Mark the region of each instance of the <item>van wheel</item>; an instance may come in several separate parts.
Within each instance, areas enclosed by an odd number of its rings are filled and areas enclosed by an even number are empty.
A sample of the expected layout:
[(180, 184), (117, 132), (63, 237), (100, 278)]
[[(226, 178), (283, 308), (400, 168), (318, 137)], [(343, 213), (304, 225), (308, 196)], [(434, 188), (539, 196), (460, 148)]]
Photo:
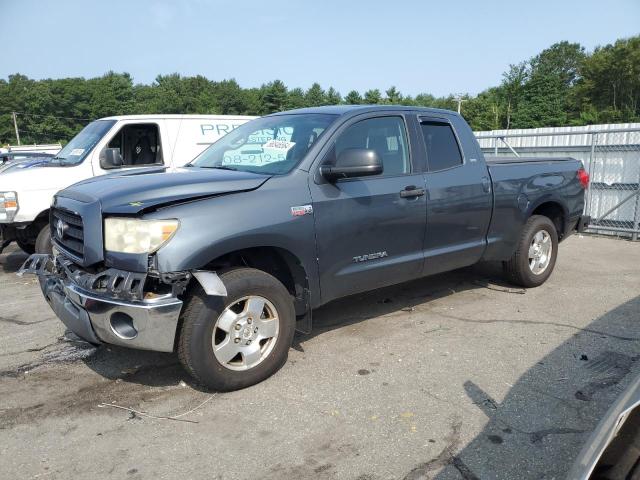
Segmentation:
[(41, 254), (52, 254), (52, 247), (51, 232), (48, 224), (41, 229), (36, 239), (35, 246), (35, 252)]
[(220, 391), (238, 390), (260, 382), (277, 372), (286, 362), (295, 330), (295, 313), (292, 296), (277, 279), (265, 272), (250, 268), (237, 268), (223, 273), (219, 276), (227, 289), (228, 297), (208, 296), (199, 284), (195, 283), (187, 296), (181, 318), (182, 323), (178, 341), (178, 356), (185, 369), (198, 381), (209, 388)]
[(529, 218), (522, 231), (516, 250), (511, 258), (503, 264), (506, 275), (510, 281), (524, 287), (536, 287), (544, 283), (550, 276), (554, 268), (558, 250), (558, 238), (556, 228), (553, 222), (547, 216), (535, 215)]
[(26, 253), (30, 255), (36, 252), (35, 245), (36, 244), (29, 243), (26, 241), (22, 239), (16, 239), (16, 242), (19, 247)]

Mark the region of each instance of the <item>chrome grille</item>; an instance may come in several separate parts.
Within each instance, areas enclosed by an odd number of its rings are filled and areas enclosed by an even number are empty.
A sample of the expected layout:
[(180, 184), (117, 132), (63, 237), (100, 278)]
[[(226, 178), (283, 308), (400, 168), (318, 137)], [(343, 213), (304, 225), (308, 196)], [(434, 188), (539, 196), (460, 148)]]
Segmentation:
[(84, 231), (82, 218), (78, 215), (67, 210), (53, 209), (51, 217), (51, 235), (58, 247), (75, 257), (82, 260), (84, 257)]

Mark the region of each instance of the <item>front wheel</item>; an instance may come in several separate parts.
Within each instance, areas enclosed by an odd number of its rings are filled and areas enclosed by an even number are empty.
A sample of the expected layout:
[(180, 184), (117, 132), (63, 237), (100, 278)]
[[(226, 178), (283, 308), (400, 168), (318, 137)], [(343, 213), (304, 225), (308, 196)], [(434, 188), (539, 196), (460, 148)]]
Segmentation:
[(505, 272), (510, 281), (524, 287), (536, 287), (544, 283), (552, 273), (556, 261), (558, 249), (558, 237), (555, 225), (547, 216), (535, 215), (528, 219), (522, 231), (516, 250), (513, 255), (504, 265)]
[(51, 232), (50, 228), (47, 223), (41, 230), (38, 235), (36, 239), (35, 246), (35, 252), (41, 254), (52, 254), (52, 245)]
[(178, 341), (178, 356), (185, 369), (195, 378), (209, 388), (220, 391), (236, 390), (258, 383), (272, 375), (286, 363), (295, 330), (295, 313), (292, 296), (276, 278), (262, 271), (250, 268), (238, 268), (219, 275), (228, 292), (227, 297), (209, 296), (203, 291), (199, 284), (195, 284), (187, 296), (181, 317), (182, 323)]

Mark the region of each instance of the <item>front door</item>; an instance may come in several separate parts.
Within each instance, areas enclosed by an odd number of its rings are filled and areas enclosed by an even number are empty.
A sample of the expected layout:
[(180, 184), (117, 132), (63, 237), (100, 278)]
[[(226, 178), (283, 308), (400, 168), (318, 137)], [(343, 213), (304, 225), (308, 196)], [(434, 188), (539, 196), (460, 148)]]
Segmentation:
[(354, 120), (337, 133), (334, 146), (324, 163), (334, 161), (343, 149), (362, 148), (376, 150), (383, 163), (383, 173), (379, 175), (338, 180), (334, 183), (310, 181), (316, 229), (316, 238), (322, 296), (324, 301), (412, 279), (421, 275), (423, 264), (423, 249), (426, 213), (423, 173), (416, 168), (410, 153), (405, 117), (398, 115), (387, 115)]

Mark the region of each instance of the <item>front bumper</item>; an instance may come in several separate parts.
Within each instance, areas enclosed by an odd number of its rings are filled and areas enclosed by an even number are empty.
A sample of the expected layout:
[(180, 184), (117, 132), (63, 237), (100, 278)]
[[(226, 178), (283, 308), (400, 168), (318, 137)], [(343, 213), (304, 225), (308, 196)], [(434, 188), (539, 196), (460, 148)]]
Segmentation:
[(124, 300), (116, 299), (90, 291), (75, 283), (61, 266), (59, 260), (55, 256), (34, 254), (29, 257), (18, 273), (23, 274), (34, 274), (38, 276), (43, 294), (52, 309), (60, 319), (69, 329), (82, 338), (92, 343), (106, 343), (133, 348), (166, 352), (173, 352), (178, 321), (183, 302), (173, 295), (166, 295), (149, 300)]

